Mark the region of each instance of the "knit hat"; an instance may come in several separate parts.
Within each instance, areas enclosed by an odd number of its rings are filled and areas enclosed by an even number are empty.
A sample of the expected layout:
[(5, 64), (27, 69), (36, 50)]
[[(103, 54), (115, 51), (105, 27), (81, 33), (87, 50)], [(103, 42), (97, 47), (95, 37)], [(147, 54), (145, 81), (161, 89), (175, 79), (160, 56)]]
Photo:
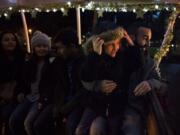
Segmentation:
[(42, 31), (35, 31), (31, 39), (31, 45), (34, 47), (38, 45), (47, 45), (50, 49), (51, 45), (51, 38), (47, 35), (46, 34), (41, 32)]

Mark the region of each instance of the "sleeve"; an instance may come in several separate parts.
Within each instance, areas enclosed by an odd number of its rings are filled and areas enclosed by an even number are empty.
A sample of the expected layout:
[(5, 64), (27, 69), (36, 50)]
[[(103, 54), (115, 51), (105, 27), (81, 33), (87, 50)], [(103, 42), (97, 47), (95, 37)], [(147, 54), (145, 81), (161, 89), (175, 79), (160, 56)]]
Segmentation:
[[(64, 86), (66, 85), (65, 81), (67, 80), (65, 74), (65, 70), (64, 61), (62, 59), (58, 58), (56, 58), (52, 63), (48, 63), (47, 66), (47, 68), (44, 76), (41, 82), (41, 84), (39, 90), (40, 95), (39, 102), (41, 102), (43, 104), (52, 103), (54, 99), (54, 97), (58, 96), (62, 94), (63, 96), (62, 92), (64, 92)], [(62, 93), (60, 94), (59, 94), (60, 92)]]
[(29, 69), (29, 61), (25, 61), (22, 66), (21, 71), (20, 75), (19, 73), (19, 78), (17, 84), (15, 94), (14, 96), (17, 97), (18, 94), (22, 93), (26, 95), (28, 92), (29, 94), (27, 83), (28, 77), (29, 79), (28, 73), (30, 72)]
[(151, 71), (147, 81), (148, 81), (148, 82), (153, 90), (157, 90), (155, 91), (162, 93), (166, 91), (167, 91), (167, 83), (166, 82), (162, 80), (160, 70), (159, 68), (154, 67), (152, 71)]
[(80, 76), (82, 81), (87, 82), (91, 82), (98, 79), (98, 75), (100, 71), (100, 69), (103, 69), (102, 56), (99, 55), (95, 53), (92, 53), (88, 55), (87, 58), (82, 67)]

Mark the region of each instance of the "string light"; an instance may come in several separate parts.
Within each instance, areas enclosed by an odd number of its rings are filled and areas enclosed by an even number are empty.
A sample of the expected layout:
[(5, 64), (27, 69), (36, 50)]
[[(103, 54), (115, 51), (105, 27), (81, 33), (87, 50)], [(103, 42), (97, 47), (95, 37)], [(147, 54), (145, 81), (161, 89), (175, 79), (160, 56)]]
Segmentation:
[(5, 11), (10, 17), (9, 13), (10, 14), (13, 12), (17, 12), (17, 11), (21, 12), (22, 9), (24, 13), (25, 12), (29, 12), (32, 14), (34, 14), (34, 12), (41, 12), (43, 11), (48, 13), (51, 11), (55, 12), (60, 11), (61, 11), (66, 14), (65, 12), (67, 12), (69, 8), (75, 8), (78, 6), (80, 6), (83, 12), (86, 10), (92, 10), (110, 12), (126, 12), (130, 11), (136, 13), (137, 15), (142, 17), (142, 14), (144, 14), (144, 12), (158, 10), (164, 10), (164, 9), (168, 11), (180, 11), (180, 9), (175, 6), (177, 5), (167, 4), (160, 4), (162, 3), (156, 4), (141, 4), (143, 5), (137, 4), (132, 5), (130, 4), (124, 4), (117, 2), (95, 2), (93, 1), (85, 3), (77, 3), (79, 4), (69, 1), (68, 0), (65, 4), (59, 5), (51, 5), (44, 7), (38, 8), (40, 7), (30, 8), (32, 7), (21, 9), (18, 8), (20, 7), (9, 7), (6, 9), (0, 9), (0, 14), (4, 14)]
[(36, 11), (40, 10), (38, 9), (40, 8), (35, 8)]
[(169, 7), (165, 7), (166, 10), (169, 11)]
[(155, 9), (158, 9), (160, 7), (157, 5), (155, 5)]
[(7, 8), (11, 11), (13, 8), (11, 7)]
[(82, 8), (82, 12), (86, 11), (85, 10), (85, 8)]
[(5, 15), (3, 16), (8, 17), (8, 14), (6, 13), (3, 14)]
[(101, 9), (98, 7), (95, 9), (98, 11)]
[(117, 9), (114, 9), (114, 12), (117, 12)]
[(149, 10), (146, 8), (144, 8), (143, 11), (146, 12)]
[(176, 11), (176, 7), (174, 7), (173, 10)]
[(57, 12), (57, 9), (55, 8), (54, 7), (52, 11), (54, 12)]
[(127, 10), (125, 7), (123, 8), (122, 9), (123, 12), (127, 12)]
[(87, 9), (92, 9), (93, 8), (93, 4), (95, 4), (91, 1), (92, 2), (89, 2), (86, 6)]
[(48, 13), (51, 11), (48, 9), (45, 11)]
[(67, 4), (70, 8), (72, 4), (69, 0), (69, 2), (67, 2)]
[(41, 12), (41, 9), (37, 8), (34, 9), (38, 12)]
[(32, 34), (32, 29), (28, 29), (29, 34)]
[(64, 12), (66, 10), (63, 8), (61, 8), (61, 11)]
[(24, 13), (25, 13), (25, 9), (20, 10)]
[(106, 6), (105, 11), (108, 12), (108, 8)]

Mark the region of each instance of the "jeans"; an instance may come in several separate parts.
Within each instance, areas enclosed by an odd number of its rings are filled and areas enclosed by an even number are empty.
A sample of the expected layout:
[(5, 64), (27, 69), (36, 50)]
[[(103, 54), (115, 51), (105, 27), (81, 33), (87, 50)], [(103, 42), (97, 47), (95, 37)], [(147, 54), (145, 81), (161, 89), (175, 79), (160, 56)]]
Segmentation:
[(80, 122), (76, 130), (76, 135), (107, 135), (122, 135), (121, 127), (122, 123), (122, 117), (118, 115), (110, 117), (110, 118), (105, 117), (101, 116), (97, 116), (97, 115), (94, 111), (90, 109), (86, 109), (84, 112)]
[(11, 130), (12, 135), (24, 135), (26, 134), (24, 128), (24, 121), (29, 111), (33, 104), (34, 103), (30, 101), (26, 98), (23, 103), (19, 104), (10, 117), (9, 122), (10, 132)]
[(90, 129), (90, 135), (123, 135), (122, 131), (121, 130), (121, 124), (122, 118), (119, 116), (114, 116), (110, 118), (102, 117), (103, 116), (98, 116), (93, 122)]
[(34, 134), (33, 129), (33, 125), (35, 120), (37, 116), (40, 112), (39, 108), (38, 110), (38, 106), (37, 102), (33, 104), (28, 113), (25, 119), (24, 123), (24, 127), (27, 134), (28, 135), (33, 135)]
[(83, 108), (79, 107), (79, 108), (74, 109), (68, 116), (66, 123), (67, 133), (69, 135), (75, 135), (75, 131), (81, 118), (83, 112)]
[(4, 104), (1, 104), (0, 107), (0, 131), (2, 131), (4, 127), (2, 126), (5, 126), (4, 133), (6, 135), (10, 135), (9, 126), (9, 119), (17, 104), (13, 101), (10, 101)]
[(141, 118), (139, 113), (132, 109), (128, 107), (125, 112), (125, 119), (123, 124), (123, 128), (122, 129), (125, 135), (144, 135), (143, 130), (144, 128), (143, 127), (142, 118)]
[(47, 105), (47, 107), (46, 105), (44, 109), (42, 109), (42, 110), (39, 114), (34, 122), (33, 128), (35, 133), (35, 135), (53, 135), (54, 133), (55, 128), (53, 116), (53, 105)]
[(80, 121), (76, 129), (75, 134), (78, 135), (89, 135), (89, 130), (91, 125), (93, 121), (97, 116), (96, 113), (89, 108), (86, 108), (83, 113)]

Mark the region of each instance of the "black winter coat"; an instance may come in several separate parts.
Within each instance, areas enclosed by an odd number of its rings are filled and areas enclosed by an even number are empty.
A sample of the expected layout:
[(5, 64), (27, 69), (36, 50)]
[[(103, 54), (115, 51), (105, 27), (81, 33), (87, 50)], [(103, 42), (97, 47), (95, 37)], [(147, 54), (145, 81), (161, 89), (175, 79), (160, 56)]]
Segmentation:
[(97, 55), (96, 53), (92, 53), (91, 55), (90, 53), (83, 67), (81, 75), (83, 81), (85, 82), (89, 82), (105, 80), (112, 80), (117, 83), (117, 86), (115, 90), (111, 94), (107, 95), (99, 91), (95, 92), (95, 91), (90, 92), (89, 99), (87, 102), (87, 107), (89, 107), (94, 110), (97, 114), (101, 115), (105, 115), (108, 105), (109, 116), (112, 116), (118, 114), (122, 114), (124, 111), (125, 107), (127, 103), (127, 89), (129, 80), (129, 74), (125, 69), (125, 62), (122, 53), (118, 53), (120, 54), (115, 58), (111, 58), (108, 56), (104, 54), (101, 56)]
[[(39, 84), (39, 91), (40, 97), (39, 102), (43, 103), (44, 104), (48, 104), (53, 102), (54, 90), (57, 86), (57, 84), (62, 77), (65, 69), (64, 68), (64, 63), (62, 59), (61, 58), (47, 57), (44, 64), (42, 68), (40, 81)], [(24, 64), (23, 76), (21, 79), (21, 83), (18, 88), (19, 89), (19, 93), (23, 93), (26, 95), (31, 93), (31, 83), (33, 83), (34, 82), (36, 78), (35, 79), (37, 68), (37, 63), (35, 59), (36, 58), (32, 58)]]

